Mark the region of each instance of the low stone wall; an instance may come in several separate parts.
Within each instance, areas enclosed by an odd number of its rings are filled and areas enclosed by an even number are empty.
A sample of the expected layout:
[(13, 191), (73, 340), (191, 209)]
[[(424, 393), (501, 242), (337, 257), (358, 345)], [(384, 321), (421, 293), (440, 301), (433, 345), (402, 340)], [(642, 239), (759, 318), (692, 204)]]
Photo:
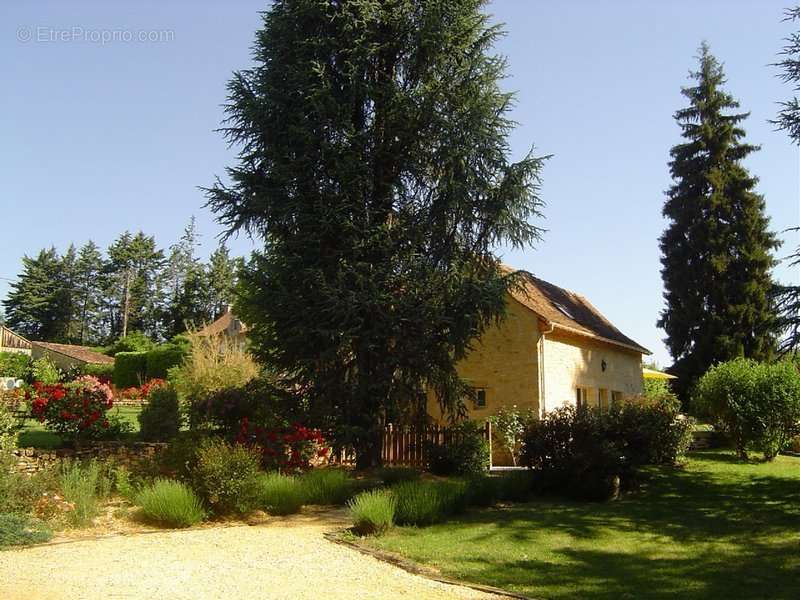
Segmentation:
[(125, 442), (96, 442), (76, 450), (68, 448), (50, 450), (34, 448), (17, 448), (13, 452), (17, 460), (16, 468), (18, 472), (32, 474), (52, 467), (65, 460), (86, 460), (94, 458), (101, 460), (112, 460), (117, 464), (129, 466), (142, 459), (152, 457), (166, 447), (167, 443)]
[(148, 400), (144, 399), (120, 398), (115, 397), (112, 404), (116, 407), (142, 407), (148, 404)]

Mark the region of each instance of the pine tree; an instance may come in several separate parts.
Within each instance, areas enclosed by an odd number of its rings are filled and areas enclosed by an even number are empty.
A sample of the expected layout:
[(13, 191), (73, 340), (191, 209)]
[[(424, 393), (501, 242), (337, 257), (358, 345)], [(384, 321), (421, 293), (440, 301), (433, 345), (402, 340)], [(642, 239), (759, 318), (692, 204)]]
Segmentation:
[(304, 392), (312, 404), (337, 419), (338, 442), (356, 445), (359, 467), (379, 463), (381, 433), (384, 420), (418, 409), (424, 389), (434, 389), (443, 405), (454, 410), (466, 389), (454, 366), (485, 327), (504, 312), (506, 292), (519, 276), (504, 274), (493, 249), (504, 244), (523, 248), (539, 238), (539, 230), (531, 221), (541, 207), (536, 188), (542, 159), (530, 155), (513, 164), (507, 140), (514, 125), (507, 115), (514, 98), (497, 84), (505, 75), (505, 60), (491, 53), (501, 30), (488, 24), (484, 0), (416, 0), (325, 2), (314, 0), (284, 0), (271, 4), (255, 40), (255, 68), (237, 73), (229, 85), (227, 140), (240, 148), (238, 165), (228, 170), (232, 185), (217, 184), (209, 193), (209, 202), (230, 234), (243, 230), (264, 240), (264, 247), (243, 272), (236, 312), (249, 325), (255, 353)]
[(236, 274), (242, 266), (240, 259), (231, 258), (228, 248), (224, 244), (220, 244), (210, 256), (207, 272), (210, 316), (214, 319), (220, 316), (233, 301), (236, 282)]
[(74, 244), (70, 244), (64, 254), (60, 259), (59, 281), (60, 285), (56, 295), (56, 303), (61, 316), (59, 328), (55, 335), (57, 339), (71, 344), (78, 340), (80, 326), (77, 318), (78, 314), (77, 307), (77, 253)]
[(210, 319), (209, 296), (210, 292), (204, 266), (196, 256), (200, 236), (197, 231), (195, 217), (192, 216), (179, 241), (171, 247), (166, 269), (166, 276), (169, 298), (165, 319), (168, 338), (186, 331), (187, 326), (200, 326)]
[(126, 231), (108, 248), (108, 260), (104, 268), (105, 290), (109, 315), (111, 338), (124, 337), (130, 332), (138, 330), (152, 337), (159, 336), (160, 318), (160, 301), (157, 291), (157, 280), (164, 261), (163, 252), (157, 248), (154, 237), (148, 236), (141, 232), (134, 235)]
[(61, 261), (55, 248), (41, 250), (35, 258), (24, 256), (22, 260), (23, 270), (12, 285), (7, 297), (3, 302), (8, 327), (33, 340), (63, 341), (62, 337), (66, 328), (67, 315), (59, 301), (61, 269)]
[(103, 257), (97, 245), (90, 239), (80, 250), (77, 257), (76, 270), (75, 318), (78, 324), (77, 337), (81, 345), (100, 343), (104, 337), (101, 327), (99, 311), (102, 303), (101, 274), (103, 267)]
[(763, 197), (755, 192), (757, 181), (743, 166), (743, 160), (759, 147), (744, 142), (745, 133), (740, 124), (749, 114), (733, 112), (740, 104), (722, 88), (725, 81), (722, 67), (705, 44), (700, 49), (699, 70), (691, 75), (697, 85), (683, 88), (682, 93), (689, 101), (689, 106), (675, 113), (685, 141), (671, 149), (670, 169), (674, 183), (668, 192), (662, 213), (670, 222), (660, 241), (666, 306), (658, 323), (667, 333), (666, 343), (675, 362), (672, 369), (679, 377), (678, 384), (684, 394), (695, 379), (714, 363), (741, 356), (762, 360), (771, 357), (775, 343), (775, 316), (770, 294), (773, 286), (770, 272), (775, 263), (772, 252), (779, 244), (770, 230)]
[[(779, 314), (778, 327), (783, 334), (780, 350), (784, 353), (789, 352), (796, 354), (800, 351), (800, 286), (792, 285), (777, 285), (775, 291)], [(795, 94), (800, 90), (800, 31), (795, 31), (785, 41), (785, 45), (781, 51), (781, 60), (776, 64), (781, 70), (780, 77), (786, 82), (792, 85)], [(796, 95), (790, 99), (780, 103), (781, 109), (776, 119), (772, 123), (782, 130), (786, 131), (791, 141), (800, 146), (800, 100)], [(786, 259), (791, 267), (800, 267), (800, 246)], [(785, 21), (797, 21), (800, 17), (800, 6), (786, 10)], [(788, 231), (797, 232), (800, 228), (796, 227)]]

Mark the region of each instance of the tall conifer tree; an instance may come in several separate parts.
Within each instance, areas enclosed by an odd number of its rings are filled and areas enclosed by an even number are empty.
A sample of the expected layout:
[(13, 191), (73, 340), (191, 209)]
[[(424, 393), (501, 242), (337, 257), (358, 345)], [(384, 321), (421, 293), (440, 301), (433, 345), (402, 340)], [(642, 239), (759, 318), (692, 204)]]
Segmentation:
[(666, 306), (658, 323), (667, 333), (666, 343), (675, 362), (673, 370), (679, 377), (678, 384), (683, 392), (712, 364), (739, 356), (765, 360), (772, 354), (775, 343), (775, 316), (770, 294), (773, 284), (770, 272), (775, 262), (772, 252), (779, 244), (768, 228), (764, 199), (755, 190), (757, 181), (743, 165), (743, 160), (759, 147), (744, 142), (745, 132), (740, 125), (749, 113), (734, 112), (740, 104), (722, 88), (725, 81), (722, 67), (704, 43), (700, 50), (699, 70), (691, 74), (696, 84), (682, 90), (690, 105), (676, 112), (675, 117), (685, 141), (671, 149), (670, 171), (674, 182), (668, 193), (663, 212), (670, 224), (660, 239)]
[(524, 248), (538, 238), (539, 230), (532, 222), (541, 205), (536, 190), (542, 160), (530, 154), (512, 163), (507, 138), (514, 125), (507, 115), (514, 98), (499, 88), (507, 64), (491, 48), (502, 32), (484, 14), (485, 0), (414, 0), (323, 2), (316, 0), (277, 0), (267, 10), (254, 47), (255, 67), (236, 74), (230, 85), (227, 138), (240, 149), (238, 166), (229, 170), (231, 186), (218, 185), (210, 191), (210, 204), (231, 233), (242, 230), (260, 237), (266, 245), (243, 272), (237, 313), (249, 325), (256, 353), (308, 394), (310, 400), (338, 418), (339, 441), (355, 444), (360, 467), (379, 462), (382, 423), (418, 406), (426, 388), (435, 390), (442, 404), (453, 408), (466, 391), (454, 368), (483, 328), (504, 312), (506, 291), (518, 277), (503, 272), (493, 249), (502, 244)]

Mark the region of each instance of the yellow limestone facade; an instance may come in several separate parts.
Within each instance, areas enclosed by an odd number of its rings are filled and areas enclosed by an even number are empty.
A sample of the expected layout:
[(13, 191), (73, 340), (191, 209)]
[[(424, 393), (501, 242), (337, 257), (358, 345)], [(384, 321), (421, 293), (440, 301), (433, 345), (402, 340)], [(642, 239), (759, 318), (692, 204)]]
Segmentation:
[[(502, 407), (516, 406), (520, 410), (531, 409), (538, 415), (563, 405), (575, 405), (579, 402), (592, 406), (606, 406), (615, 401), (623, 401), (642, 392), (642, 352), (587, 335), (581, 335), (545, 321), (532, 310), (509, 296), (506, 317), (497, 325), (490, 327), (474, 344), (470, 353), (457, 367), (459, 373), (477, 393), (478, 401), (467, 401), (468, 417), (474, 419), (483, 419), (495, 413)], [(428, 395), (428, 412), (434, 420), (443, 423), (446, 419), (433, 395)]]

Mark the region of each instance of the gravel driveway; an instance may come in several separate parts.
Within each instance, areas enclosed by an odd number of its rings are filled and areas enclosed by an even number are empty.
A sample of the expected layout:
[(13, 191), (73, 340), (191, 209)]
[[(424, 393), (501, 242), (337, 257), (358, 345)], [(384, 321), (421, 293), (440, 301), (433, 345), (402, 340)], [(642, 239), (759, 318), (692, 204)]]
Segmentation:
[(322, 533), (347, 525), (343, 511), (317, 511), (274, 520), (264, 525), (223, 527), (122, 536), (0, 552), (0, 598), (8, 600), (105, 600), (298, 599), (304, 598), (325, 599), (418, 598), (422, 599), (499, 598), (469, 589), (443, 584), (413, 575), (358, 552), (325, 540)]

